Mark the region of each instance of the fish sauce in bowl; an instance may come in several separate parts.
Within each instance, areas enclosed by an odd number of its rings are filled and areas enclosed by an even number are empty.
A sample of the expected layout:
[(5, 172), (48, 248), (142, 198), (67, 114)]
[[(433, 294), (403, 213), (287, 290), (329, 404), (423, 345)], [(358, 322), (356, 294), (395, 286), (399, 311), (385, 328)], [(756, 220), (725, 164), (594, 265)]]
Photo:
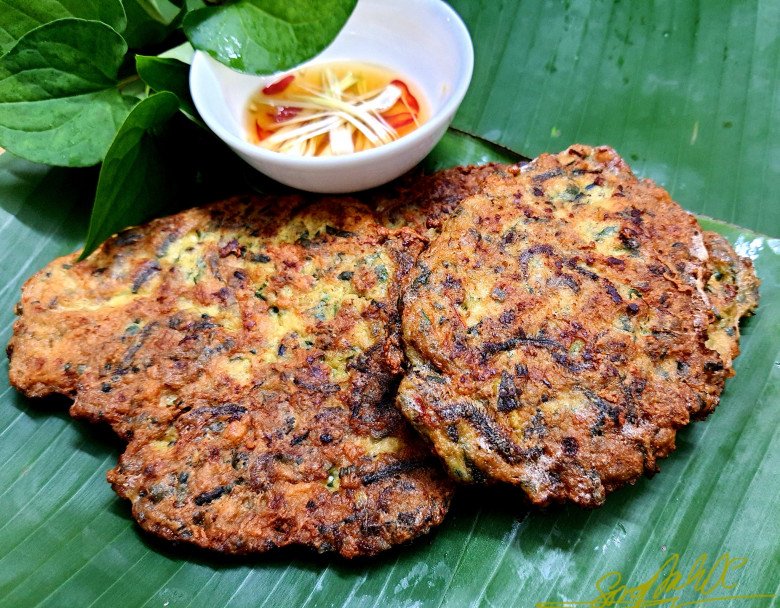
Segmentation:
[(339, 61), (309, 65), (279, 77), (263, 87), (248, 101), (246, 125), (249, 141), (269, 150), (287, 154), (311, 157), (340, 156), (356, 153), (390, 143), (412, 132), (426, 121), (427, 107), (424, 99), (409, 79), (385, 67), (363, 62)]

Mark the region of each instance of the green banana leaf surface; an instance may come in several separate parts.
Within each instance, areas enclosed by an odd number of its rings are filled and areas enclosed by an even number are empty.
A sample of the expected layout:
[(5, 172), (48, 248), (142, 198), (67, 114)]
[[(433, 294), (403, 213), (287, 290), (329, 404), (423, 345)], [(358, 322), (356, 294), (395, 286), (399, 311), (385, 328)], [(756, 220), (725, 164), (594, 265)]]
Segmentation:
[(534, 157), (544, 151), (557, 151), (574, 142), (613, 146), (642, 175), (660, 182), (685, 208), (780, 237), (780, 34), (780, 3), (775, 0), (540, 0), (498, 1), (450, 0), (470, 29), (475, 46), (475, 70), (470, 90), (455, 121), (456, 126)]
[[(657, 179), (686, 209), (746, 225), (748, 229), (700, 216), (702, 227), (724, 234), (743, 255), (751, 256), (762, 281), (760, 309), (742, 325), (742, 350), (716, 413), (679, 433), (676, 452), (662, 462), (659, 475), (613, 493), (602, 508), (591, 511), (569, 506), (528, 510), (517, 493), (499, 488), (463, 490), (442, 526), (424, 538), (372, 560), (351, 562), (294, 549), (256, 557), (232, 558), (163, 543), (142, 533), (104, 478), (121, 451), (120, 442), (108, 432), (69, 418), (66, 400), (27, 401), (8, 386), (6, 359), (0, 360), (0, 607), (149, 607), (442, 606), (689, 606), (707, 603), (728, 607), (780, 607), (780, 238), (780, 202), (776, 193), (780, 172), (780, 3), (773, 0), (698, 2), (594, 0), (452, 1), (471, 31), (477, 56), (474, 81), (454, 125), (530, 156), (562, 149), (574, 141), (613, 145), (641, 175)], [(22, 282), (53, 258), (79, 248), (86, 231), (93, 171), (51, 169), (4, 154), (0, 159), (0, 344), (8, 342)], [(427, 168), (514, 158), (508, 151), (452, 130), (426, 161)]]

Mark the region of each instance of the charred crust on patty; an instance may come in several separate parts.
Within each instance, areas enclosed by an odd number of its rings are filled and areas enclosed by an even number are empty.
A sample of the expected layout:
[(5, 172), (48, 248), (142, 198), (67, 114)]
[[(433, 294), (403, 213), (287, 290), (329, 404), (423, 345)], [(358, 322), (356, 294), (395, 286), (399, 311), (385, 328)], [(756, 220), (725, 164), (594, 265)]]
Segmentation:
[(524, 167), (491, 173), (443, 222), (411, 272), (403, 298), (403, 338), (411, 368), (400, 385), (397, 404), (418, 431), (426, 436), (454, 478), (465, 482), (505, 482), (521, 486), (534, 504), (570, 501), (586, 506), (600, 505), (608, 492), (658, 470), (657, 460), (673, 451), (676, 431), (694, 419), (706, 417), (715, 408), (737, 351), (739, 319), (757, 306), (757, 281), (749, 261), (738, 257), (723, 238), (701, 231), (694, 217), (681, 209), (661, 187), (636, 177), (612, 148), (574, 146), (557, 155), (543, 155)]
[(349, 198), (310, 200), (294, 196), (285, 198), (242, 197), (191, 210), (121, 232), (81, 263), (75, 254), (54, 261), (26, 283), (9, 351), (11, 382), (31, 397), (57, 393), (76, 396), (70, 412), (75, 416), (109, 424), (129, 445), (108, 477), (117, 493), (131, 502), (133, 514), (143, 529), (164, 538), (231, 553), (248, 553), (296, 543), (350, 557), (372, 555), (427, 532), (445, 517), (453, 485), (391, 401), (402, 369), (399, 304), (401, 286), (425, 240), (408, 228), (385, 229), (366, 205)]

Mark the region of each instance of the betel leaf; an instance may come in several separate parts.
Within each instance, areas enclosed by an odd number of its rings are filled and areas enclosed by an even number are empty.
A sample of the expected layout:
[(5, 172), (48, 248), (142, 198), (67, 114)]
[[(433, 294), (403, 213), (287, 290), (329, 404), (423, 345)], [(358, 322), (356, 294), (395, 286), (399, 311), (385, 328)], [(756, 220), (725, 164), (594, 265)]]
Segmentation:
[(189, 0), (189, 10), (183, 21), (184, 30), (193, 46), (208, 53), (222, 63), (236, 70), (249, 73), (265, 74), (291, 68), (314, 56), (326, 47), (340, 31), (356, 5), (356, 0), (321, 0), (314, 2), (303, 0), (238, 0), (210, 7), (200, 0)]
[(142, 7), (139, 0), (123, 0), (125, 11), (127, 15), (127, 25), (123, 35), (130, 49), (138, 49), (161, 43), (175, 31), (177, 22), (166, 25), (155, 19)]
[(155, 20), (164, 25), (168, 25), (172, 23), (181, 12), (181, 8), (168, 0), (137, 0), (137, 3)]
[(191, 44), (187, 41), (165, 51), (158, 56), (165, 59), (176, 59), (191, 66), (195, 51)]
[(129, 112), (136, 100), (121, 95), (117, 87), (117, 73), (127, 48), (123, 38), (111, 27), (101, 22), (67, 18), (45, 24), (25, 34), (9, 52), (0, 58), (0, 146), (32, 161), (61, 166), (89, 166), (102, 161), (117, 129)]
[(182, 110), (190, 117), (197, 117), (198, 115), (190, 94), (189, 83), (189, 65), (176, 59), (152, 56), (136, 55), (136, 68), (141, 79), (152, 89), (156, 91), (168, 91), (175, 94), (179, 99)]
[(27, 32), (43, 24), (59, 19), (72, 17), (105, 22), (120, 33), (127, 26), (125, 13), (121, 0), (0, 0), (0, 54), (7, 51)]
[(175, 179), (164, 171), (165, 159), (155, 138), (154, 130), (162, 125), (177, 111), (179, 104), (177, 97), (170, 92), (161, 92), (150, 96), (141, 101), (133, 108), (116, 134), (102, 165), (85, 245), (82, 254), (83, 259), (108, 237), (128, 226), (140, 223), (155, 211), (159, 211), (171, 196), (171, 189), (175, 184)]

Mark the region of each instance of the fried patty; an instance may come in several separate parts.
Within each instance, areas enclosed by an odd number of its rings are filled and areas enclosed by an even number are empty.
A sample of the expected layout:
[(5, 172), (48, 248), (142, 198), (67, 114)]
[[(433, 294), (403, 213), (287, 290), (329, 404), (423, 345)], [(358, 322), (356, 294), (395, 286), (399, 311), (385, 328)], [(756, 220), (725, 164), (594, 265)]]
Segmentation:
[(393, 404), (393, 392), (401, 370), (399, 287), (422, 247), (422, 239), (409, 230), (389, 231), (379, 224), (374, 213), (355, 199), (308, 201), (293, 196), (281, 200), (242, 198), (194, 209), (122, 232), (81, 263), (76, 254), (57, 259), (25, 283), (9, 351), (11, 383), (31, 397), (60, 393), (74, 398), (71, 415), (108, 424), (129, 443), (117, 466), (107, 476), (119, 495), (131, 501), (133, 514), (143, 528), (165, 538), (228, 552), (245, 553), (296, 543), (350, 557), (373, 554), (424, 533), (444, 519), (453, 485)]
[(739, 259), (721, 237), (702, 233), (694, 217), (681, 209), (660, 186), (637, 179), (613, 149), (574, 146), (557, 155), (543, 155), (523, 168), (488, 178), (478, 193), (464, 200), (441, 226), (441, 232), (417, 261), (403, 296), (403, 337), (411, 367), (400, 386), (396, 403), (418, 430), (428, 438), (454, 478), (466, 482), (499, 481), (519, 485), (536, 505), (569, 500), (588, 507), (601, 504), (609, 491), (658, 470), (657, 460), (674, 450), (676, 431), (692, 419), (705, 417), (715, 408), (737, 349), (739, 319), (757, 304), (756, 280), (749, 261)]
[(380, 222), (389, 229), (409, 228), (428, 240), (436, 236), (440, 230), (443, 222), (455, 211), (462, 200), (479, 192), (486, 179), (494, 175), (504, 175), (509, 166), (498, 163), (488, 163), (483, 165), (456, 166), (428, 174), (411, 173), (385, 187), (378, 190), (373, 197), (372, 203), (378, 214)]

